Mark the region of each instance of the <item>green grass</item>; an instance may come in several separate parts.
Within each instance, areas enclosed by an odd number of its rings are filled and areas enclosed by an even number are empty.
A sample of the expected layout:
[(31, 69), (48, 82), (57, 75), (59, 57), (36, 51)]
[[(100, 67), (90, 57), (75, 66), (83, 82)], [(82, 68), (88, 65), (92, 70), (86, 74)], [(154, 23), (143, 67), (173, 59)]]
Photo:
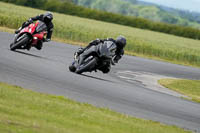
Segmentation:
[[(126, 47), (126, 53), (133, 55), (139, 55), (168, 61), (173, 62), (180, 64), (185, 64), (200, 67), (200, 41), (175, 36), (161, 33), (155, 32), (124, 26), (92, 20), (78, 17), (54, 13), (54, 17), (55, 29), (53, 34), (54, 38), (65, 40), (69, 40), (77, 42), (87, 43), (94, 39), (99, 38), (116, 37), (121, 34), (127, 37), (128, 43)], [(14, 5), (0, 2), (0, 26), (3, 26), (11, 28), (16, 28), (20, 26), (22, 22), (26, 20), (30, 17), (45, 12), (45, 11), (19, 6)]]
[(200, 103), (200, 80), (188, 80), (172, 79), (161, 79), (160, 81), (159, 79), (159, 83), (164, 86), (175, 91), (187, 96), (189, 96), (193, 101), (198, 102)]
[(3, 133), (61, 133), (148, 133), (181, 133), (190, 132), (173, 126), (169, 126), (165, 125), (155, 122), (134, 118), (129, 116), (114, 112), (108, 109), (100, 108), (95, 107), (91, 105), (83, 103), (79, 103), (63, 97), (44, 94), (39, 93), (24, 89), (16, 86), (12, 86), (4, 83), (0, 83), (0, 132)]

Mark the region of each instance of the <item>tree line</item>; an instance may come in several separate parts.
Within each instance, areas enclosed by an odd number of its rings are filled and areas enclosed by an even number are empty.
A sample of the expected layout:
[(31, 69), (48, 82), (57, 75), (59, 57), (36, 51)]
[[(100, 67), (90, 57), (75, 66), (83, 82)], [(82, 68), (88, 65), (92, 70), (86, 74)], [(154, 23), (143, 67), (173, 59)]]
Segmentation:
[(178, 36), (180, 36), (195, 39), (200, 39), (200, 30), (189, 27), (186, 27), (169, 24), (157, 22), (155, 22), (145, 19), (136, 17), (128, 16), (124, 16), (119, 14), (111, 13), (106, 12), (92, 9), (76, 5), (72, 3), (72, 0), (66, 0), (62, 1), (56, 0), (0, 0), (2, 1), (30, 7), (57, 12), (82, 17), (98, 20), (129, 26), (144, 29), (171, 34)]

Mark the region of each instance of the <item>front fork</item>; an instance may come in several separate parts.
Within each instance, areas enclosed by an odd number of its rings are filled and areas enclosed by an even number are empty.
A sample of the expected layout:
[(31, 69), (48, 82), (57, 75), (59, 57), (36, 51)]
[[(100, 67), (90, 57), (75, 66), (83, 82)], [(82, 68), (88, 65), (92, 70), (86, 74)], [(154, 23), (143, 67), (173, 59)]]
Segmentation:
[(17, 37), (18, 39), (19, 34), (15, 34), (14, 41), (15, 44), (17, 41)]

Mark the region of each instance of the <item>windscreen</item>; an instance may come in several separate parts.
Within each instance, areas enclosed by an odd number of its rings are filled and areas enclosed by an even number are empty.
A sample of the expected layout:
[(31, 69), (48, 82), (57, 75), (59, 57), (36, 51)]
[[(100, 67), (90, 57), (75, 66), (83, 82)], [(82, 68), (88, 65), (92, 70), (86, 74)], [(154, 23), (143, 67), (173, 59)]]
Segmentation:
[(108, 58), (112, 58), (115, 54), (116, 48), (117, 50), (116, 44), (111, 41), (106, 41), (100, 45), (99, 50), (100, 56), (103, 56)]
[(41, 21), (38, 21), (39, 23), (37, 27), (36, 26), (36, 31), (37, 33), (47, 30), (47, 27), (45, 23)]

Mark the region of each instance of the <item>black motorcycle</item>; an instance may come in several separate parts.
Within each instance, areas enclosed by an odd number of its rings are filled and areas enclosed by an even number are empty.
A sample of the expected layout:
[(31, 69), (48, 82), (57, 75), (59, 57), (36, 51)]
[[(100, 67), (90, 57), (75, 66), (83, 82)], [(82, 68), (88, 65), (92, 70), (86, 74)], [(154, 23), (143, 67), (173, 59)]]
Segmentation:
[[(78, 55), (76, 51), (74, 55), (74, 60), (70, 66), (69, 65), (69, 70), (78, 74), (80, 74), (84, 72), (90, 72), (94, 71), (96, 72), (98, 70), (102, 70), (103, 67), (107, 65), (114, 64), (112, 63), (112, 59), (115, 55), (115, 51), (116, 53), (117, 48), (116, 44), (111, 41), (106, 41), (103, 43), (101, 43), (96, 46), (93, 46), (83, 52), (82, 54)], [(83, 60), (82, 63), (80, 63), (80, 60)]]

